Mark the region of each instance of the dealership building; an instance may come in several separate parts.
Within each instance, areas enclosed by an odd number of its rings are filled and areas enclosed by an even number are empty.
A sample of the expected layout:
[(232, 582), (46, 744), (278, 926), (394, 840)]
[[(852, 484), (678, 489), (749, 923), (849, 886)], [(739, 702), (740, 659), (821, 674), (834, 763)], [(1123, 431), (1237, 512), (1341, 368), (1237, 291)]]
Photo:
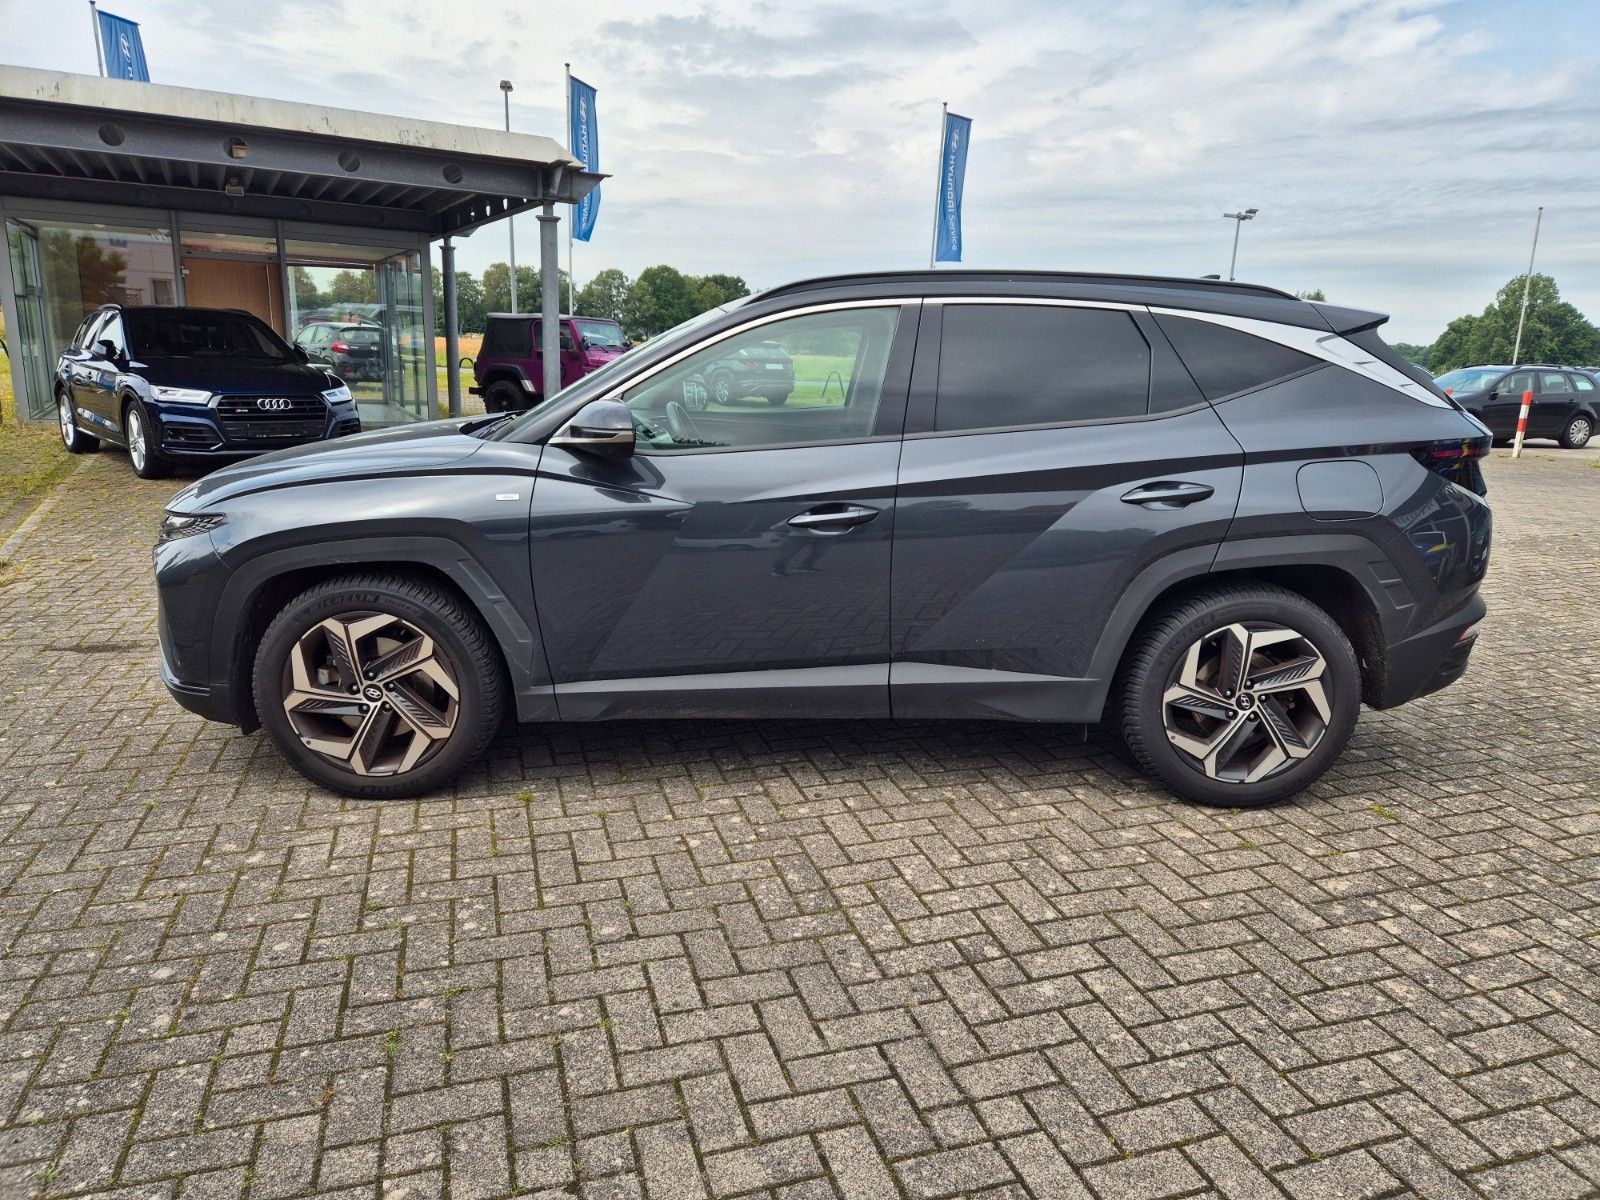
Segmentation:
[(386, 360), (381, 378), (352, 384), (369, 428), (430, 418), (439, 411), (435, 330), (454, 345), (453, 312), (434, 313), (431, 247), (439, 242), (447, 309), (453, 310), (453, 240), (513, 214), (538, 209), (544, 292), (538, 307), (555, 314), (559, 209), (584, 197), (600, 181), (551, 138), (122, 80), (0, 65), (0, 301), (19, 414), (26, 419), (54, 419), (54, 362), (87, 312), (102, 304), (185, 304), (251, 311), (290, 341), (311, 322), (355, 322), (378, 330)]

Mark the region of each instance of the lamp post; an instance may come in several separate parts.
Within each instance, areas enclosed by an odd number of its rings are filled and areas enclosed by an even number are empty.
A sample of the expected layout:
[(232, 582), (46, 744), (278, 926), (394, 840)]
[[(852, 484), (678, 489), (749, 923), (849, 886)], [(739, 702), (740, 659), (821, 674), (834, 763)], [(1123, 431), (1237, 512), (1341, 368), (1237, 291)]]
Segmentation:
[(1235, 221), (1235, 231), (1233, 241), (1233, 246), (1228, 277), (1229, 281), (1234, 281), (1240, 232), (1243, 222), (1254, 218), (1259, 210), (1253, 207), (1237, 212), (1223, 214), (1225, 219), (1231, 219)]
[[(513, 314), (518, 312), (517, 278), (515, 244), (514, 216), (508, 216), (509, 260), (510, 309)], [(510, 133), (509, 98), (514, 86), (511, 81), (502, 79), (498, 85), (503, 94), (505, 113), (505, 131)]]

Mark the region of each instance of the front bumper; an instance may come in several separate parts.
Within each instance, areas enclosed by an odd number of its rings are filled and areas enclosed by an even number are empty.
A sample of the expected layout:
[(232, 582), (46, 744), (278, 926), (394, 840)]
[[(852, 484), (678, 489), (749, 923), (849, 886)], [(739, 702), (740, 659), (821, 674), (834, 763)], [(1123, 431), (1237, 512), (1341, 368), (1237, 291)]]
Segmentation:
[(157, 620), (161, 681), (180, 706), (210, 720), (239, 724), (238, 697), (233, 681), (214, 678), (212, 644), (214, 622), (224, 587), (231, 572), (216, 553), (209, 532), (158, 544), (152, 554), (157, 593)]
[(1458, 680), (1466, 671), (1470, 654), (1476, 643), (1478, 628), (1486, 613), (1486, 604), (1480, 595), (1474, 594), (1467, 603), (1448, 617), (1424, 630), (1389, 647), (1386, 656), (1387, 670), (1376, 708), (1390, 708), (1439, 690)]
[(162, 457), (177, 460), (234, 460), (306, 443), (346, 436), (362, 431), (356, 404), (326, 405), (318, 416), (287, 425), (278, 437), (266, 421), (248, 424), (222, 418), (215, 407), (145, 402)]

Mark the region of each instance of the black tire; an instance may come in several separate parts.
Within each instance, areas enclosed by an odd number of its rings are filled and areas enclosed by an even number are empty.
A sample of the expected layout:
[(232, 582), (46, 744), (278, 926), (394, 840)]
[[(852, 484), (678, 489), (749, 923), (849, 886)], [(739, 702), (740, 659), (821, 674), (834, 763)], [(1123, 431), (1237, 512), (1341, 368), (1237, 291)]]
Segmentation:
[(156, 430), (140, 402), (134, 398), (126, 404), (123, 411), (123, 422), (130, 462), (139, 478), (152, 480), (168, 478), (172, 473), (173, 464), (156, 450)]
[[(258, 718), (280, 752), (307, 778), (338, 793), (363, 798), (390, 798), (420, 794), (442, 787), (484, 754), (500, 724), (507, 705), (508, 686), (501, 654), (478, 616), (461, 599), (430, 583), (389, 574), (355, 574), (323, 581), (290, 600), (271, 622), (257, 649), (252, 672), (253, 696)], [(387, 774), (362, 774), (305, 745), (284, 707), (291, 652), (323, 621), (345, 615), (374, 613), (392, 616), (434, 639), (436, 654), (458, 690), (451, 731), (413, 769)], [(404, 725), (392, 720), (392, 728), (404, 735)]]
[(770, 406), (774, 407), (784, 405), (790, 397), (790, 393), (785, 393), (781, 395), (775, 395), (769, 394), (765, 397)]
[[(1127, 653), (1115, 687), (1116, 725), (1139, 767), (1188, 800), (1223, 807), (1254, 808), (1285, 799), (1314, 782), (1338, 759), (1353, 732), (1360, 707), (1361, 684), (1358, 660), (1346, 634), (1327, 613), (1298, 594), (1268, 584), (1235, 584), (1209, 589), (1152, 615), (1143, 623)], [(1308, 754), (1253, 782), (1212, 778), (1195, 758), (1177, 748), (1167, 734), (1164, 696), (1173, 685), (1191, 647), (1235, 623), (1271, 625), (1295, 633), (1322, 655), (1325, 665), (1321, 678), (1330, 715)], [(1242, 692), (1230, 712), (1253, 723), (1257, 720)]]
[(486, 411), (490, 413), (509, 413), (519, 411), (531, 406), (524, 402), (525, 393), (520, 386), (510, 380), (496, 380), (485, 389), (484, 396)]
[(74, 454), (92, 453), (98, 450), (100, 444), (99, 439), (82, 431), (76, 424), (71, 403), (65, 392), (57, 392), (58, 423), (66, 452)]
[(1570, 420), (1558, 440), (1561, 447), (1569, 449), (1580, 449), (1586, 446), (1593, 434), (1593, 424), (1588, 416), (1580, 414)]

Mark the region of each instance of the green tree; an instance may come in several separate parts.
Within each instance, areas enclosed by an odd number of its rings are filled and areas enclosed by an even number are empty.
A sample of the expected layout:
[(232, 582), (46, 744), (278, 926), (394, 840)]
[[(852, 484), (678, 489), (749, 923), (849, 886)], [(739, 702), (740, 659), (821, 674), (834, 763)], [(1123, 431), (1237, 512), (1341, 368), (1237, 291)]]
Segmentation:
[(696, 294), (700, 312), (728, 303), (732, 300), (749, 294), (749, 287), (741, 277), (725, 274), (712, 274), (691, 278), (690, 282)]
[(629, 335), (637, 339), (656, 335), (705, 310), (699, 306), (697, 293), (691, 286), (689, 279), (676, 269), (664, 264), (645, 269), (631, 285), (624, 311), (624, 326)]
[[(1558, 288), (1552, 276), (1534, 273), (1528, 286), (1528, 306), (1519, 358), (1521, 362), (1542, 362), (1581, 365), (1600, 360), (1600, 330), (1570, 303), (1561, 300)], [(1432, 346), (1428, 368), (1437, 375), (1462, 366), (1511, 363), (1526, 277), (1518, 275), (1497, 291), (1494, 301), (1477, 316), (1467, 314), (1452, 321)]]
[[(506, 262), (492, 263), (484, 272), (481, 283), (486, 312), (509, 312), (511, 308), (510, 297), (510, 272)], [(519, 264), (517, 270), (518, 308), (521, 313), (537, 313), (541, 305), (541, 277), (538, 269)], [(566, 302), (566, 273), (561, 271), (558, 282), (558, 305)]]
[[(457, 270), (456, 275), (456, 288), (458, 331), (464, 333), (482, 333), (485, 328), (485, 309), (482, 283), (470, 273)], [(435, 266), (432, 271), (433, 301), (436, 325), (442, 336), (445, 320), (442, 271)]]
[(371, 304), (377, 302), (376, 272), (368, 270), (347, 270), (339, 271), (331, 281), (326, 296), (326, 302), (332, 304)]
[(1430, 367), (1430, 356), (1433, 349), (1432, 345), (1413, 344), (1400, 342), (1391, 342), (1391, 347), (1398, 353), (1415, 364), (1425, 369)]
[(597, 272), (577, 293), (577, 311), (586, 316), (603, 317), (620, 323), (623, 319), (631, 283), (625, 273), (615, 268), (607, 268)]
[(1302, 300), (1317, 302), (1326, 302), (1326, 296), (1322, 289), (1317, 288), (1307, 291), (1298, 291), (1294, 293), (1296, 297)]

